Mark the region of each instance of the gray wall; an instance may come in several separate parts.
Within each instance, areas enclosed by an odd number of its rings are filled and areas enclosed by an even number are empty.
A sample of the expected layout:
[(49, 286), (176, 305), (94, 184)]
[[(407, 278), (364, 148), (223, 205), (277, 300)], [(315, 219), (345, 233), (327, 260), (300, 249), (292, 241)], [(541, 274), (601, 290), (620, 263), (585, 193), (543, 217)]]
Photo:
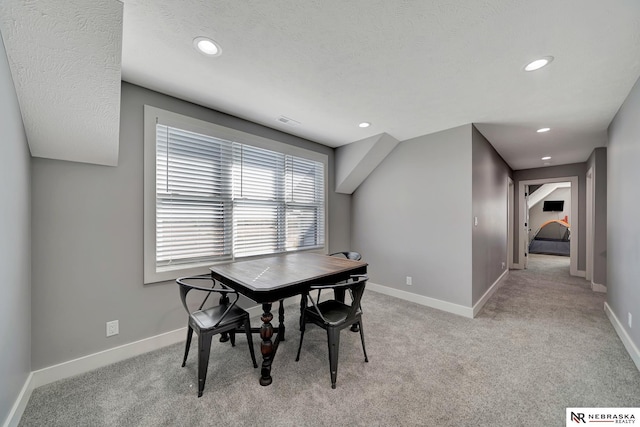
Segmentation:
[[(472, 169), (471, 124), (401, 142), (355, 191), (352, 200), (352, 241), (351, 249), (362, 253), (363, 259), (370, 263), (369, 276), (373, 283), (469, 307), (473, 304), (470, 290), (472, 272), (471, 231)], [(413, 277), (413, 287), (405, 284), (406, 276)]]
[(606, 286), (607, 282), (607, 149), (603, 147), (594, 150), (587, 162), (587, 170), (592, 167), (595, 174), (594, 223), (593, 273), (592, 282)]
[[(609, 127), (609, 141), (607, 149), (607, 200), (608, 204), (607, 217), (607, 302), (631, 338), (636, 347), (640, 347), (640, 222), (640, 199), (638, 195), (638, 185), (640, 181), (640, 114), (640, 80), (635, 85)], [(627, 322), (628, 312), (633, 315), (633, 327), (629, 328)]]
[[(329, 155), (329, 188), (334, 189), (333, 149), (123, 82), (122, 93), (119, 166), (108, 167), (36, 158), (32, 160), (33, 210), (33, 292), (32, 307), (33, 337), (32, 366), (34, 370), (186, 326), (186, 316), (180, 304), (175, 282), (143, 285), (143, 105), (147, 104), (324, 153)], [(329, 191), (329, 250), (342, 250), (349, 247), (350, 196), (335, 194)], [(105, 338), (105, 322), (115, 319), (120, 321), (120, 335)]]
[(0, 269), (2, 273), (0, 305), (0, 385), (0, 424), (3, 424), (18, 396), (31, 370), (31, 309), (30, 300), (31, 294), (30, 259), (31, 245), (30, 222), (31, 218), (30, 199), (30, 156), (19, 107), (2, 39), (0, 37), (0, 139), (2, 147), (0, 158), (1, 185), (0, 191)]
[(514, 232), (514, 263), (519, 263), (519, 254), (517, 249), (519, 246), (519, 229), (518, 218), (521, 207), (519, 205), (519, 189), (520, 181), (553, 178), (576, 176), (578, 177), (578, 201), (572, 200), (572, 204), (578, 203), (579, 230), (577, 268), (584, 271), (586, 267), (586, 247), (585, 243), (586, 237), (586, 163), (572, 164), (514, 171)]
[[(478, 225), (472, 227), (472, 246), (473, 254), (472, 267), (472, 304), (476, 303), (505, 270), (507, 261), (508, 193), (508, 179), (511, 175), (511, 170), (505, 162), (481, 133), (472, 126), (472, 206), (473, 216), (478, 218)], [(505, 263), (504, 269), (501, 263)]]

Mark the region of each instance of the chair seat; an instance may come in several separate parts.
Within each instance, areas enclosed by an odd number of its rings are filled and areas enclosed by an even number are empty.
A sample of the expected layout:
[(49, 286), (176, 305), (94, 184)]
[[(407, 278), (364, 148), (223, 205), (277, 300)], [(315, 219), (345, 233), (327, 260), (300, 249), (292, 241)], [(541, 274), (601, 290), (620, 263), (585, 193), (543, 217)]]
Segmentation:
[[(351, 309), (351, 306), (336, 300), (328, 300), (318, 304), (318, 308), (328, 322), (332, 323), (343, 322), (347, 317)], [(322, 322), (322, 320), (315, 310), (308, 310), (306, 314), (309, 318), (314, 320), (314, 324), (317, 321)], [(357, 316), (360, 313), (356, 313)]]
[(222, 317), (226, 309), (226, 306), (221, 305), (202, 310), (193, 312), (190, 316), (191, 320), (195, 323), (194, 325), (198, 330), (205, 331), (214, 328), (218, 329), (222, 328), (226, 325), (238, 324), (245, 316), (248, 317), (248, 313), (244, 310), (235, 306), (231, 308), (220, 324), (216, 326), (216, 324)]

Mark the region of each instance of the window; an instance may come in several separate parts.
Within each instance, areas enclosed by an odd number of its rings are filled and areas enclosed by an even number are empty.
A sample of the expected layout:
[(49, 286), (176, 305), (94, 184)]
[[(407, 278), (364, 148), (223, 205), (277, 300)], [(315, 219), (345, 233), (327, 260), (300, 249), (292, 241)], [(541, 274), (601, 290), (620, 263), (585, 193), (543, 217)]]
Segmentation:
[(207, 271), (206, 267), (216, 262), (241, 257), (271, 254), (307, 249), (322, 249), (325, 243), (326, 170), (327, 156), (256, 136), (145, 106), (145, 283), (172, 279), (179, 275)]

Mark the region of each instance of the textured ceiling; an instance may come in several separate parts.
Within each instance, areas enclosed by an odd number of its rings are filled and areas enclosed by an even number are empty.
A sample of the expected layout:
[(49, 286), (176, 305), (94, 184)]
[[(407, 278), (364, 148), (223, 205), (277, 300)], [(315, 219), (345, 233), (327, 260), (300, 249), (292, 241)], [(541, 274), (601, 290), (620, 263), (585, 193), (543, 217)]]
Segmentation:
[(120, 114), (122, 13), (122, 3), (118, 1), (91, 0), (41, 1), (1, 0), (0, 5), (0, 28), (5, 45), (32, 156), (92, 163), (112, 166), (117, 164)]
[[(640, 74), (640, 0), (481, 0), (388, 1), (384, 0), (260, 1), (220, 1), (124, 0), (123, 79), (331, 146), (338, 146), (385, 132), (402, 140), (473, 122), (514, 169), (543, 166), (541, 156), (552, 155), (551, 164), (584, 162), (594, 148), (606, 144), (606, 128)], [(193, 50), (192, 41), (197, 36), (209, 36), (221, 44), (223, 54), (211, 59)], [(548, 54), (556, 57), (549, 67), (531, 74), (521, 70), (529, 61)], [(276, 121), (281, 114), (301, 123), (293, 128)], [(536, 129), (545, 126), (553, 128), (548, 134), (535, 134)], [(357, 123), (371, 121), (372, 126), (362, 130)]]
[[(585, 161), (593, 149), (606, 143), (606, 128), (640, 75), (640, 0), (440, 0), (418, 1), (358, 0), (257, 1), (187, 0), (124, 0), (122, 37), (122, 79), (130, 82), (335, 147), (386, 132), (400, 141), (473, 122), (514, 169), (544, 166), (541, 156), (552, 155), (551, 165)], [(117, 134), (114, 111), (113, 76), (117, 74), (117, 13), (116, 0), (33, 1), (2, 0), (2, 26), (18, 91), (30, 89), (31, 109), (23, 110), (29, 137), (39, 131), (38, 120), (75, 127), (65, 142), (70, 149), (117, 150), (117, 142), (91, 145), (84, 132)], [(209, 36), (221, 44), (224, 53), (216, 58), (207, 57), (193, 50), (192, 40), (198, 36)], [(556, 57), (550, 66), (529, 74), (521, 70), (528, 61), (547, 55)], [(15, 24), (11, 5), (26, 5), (25, 23)], [(12, 46), (12, 39), (43, 46), (37, 54), (28, 53), (25, 46)], [(38, 145), (38, 150), (61, 151), (54, 142)], [(291, 127), (276, 120), (283, 115), (300, 123)], [(54, 27), (39, 13), (43, 9), (59, 23)], [(37, 98), (57, 99), (57, 104), (37, 105)], [(534, 129), (545, 126), (553, 128), (548, 134), (537, 134)], [(49, 84), (31, 77), (48, 72)], [(372, 126), (362, 130), (357, 123), (371, 121)], [(89, 84), (97, 90), (88, 93)]]

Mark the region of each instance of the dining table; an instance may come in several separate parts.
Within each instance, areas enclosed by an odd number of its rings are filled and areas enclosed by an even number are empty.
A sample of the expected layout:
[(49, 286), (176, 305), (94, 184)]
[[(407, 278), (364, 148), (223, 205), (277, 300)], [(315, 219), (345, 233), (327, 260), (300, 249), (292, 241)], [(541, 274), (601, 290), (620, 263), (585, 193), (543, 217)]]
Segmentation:
[[(347, 280), (354, 275), (367, 274), (367, 263), (311, 252), (300, 252), (296, 253), (270, 256), (245, 260), (239, 260), (217, 264), (211, 267), (211, 277), (237, 292), (262, 305), (261, 325), (258, 330), (261, 338), (261, 353), (263, 358), (259, 383), (263, 386), (272, 384), (271, 368), (279, 343), (285, 340), (284, 311), (282, 301), (286, 298), (302, 294), (308, 291), (309, 287), (316, 284), (329, 284)], [(278, 324), (274, 338), (272, 303), (280, 301)]]

